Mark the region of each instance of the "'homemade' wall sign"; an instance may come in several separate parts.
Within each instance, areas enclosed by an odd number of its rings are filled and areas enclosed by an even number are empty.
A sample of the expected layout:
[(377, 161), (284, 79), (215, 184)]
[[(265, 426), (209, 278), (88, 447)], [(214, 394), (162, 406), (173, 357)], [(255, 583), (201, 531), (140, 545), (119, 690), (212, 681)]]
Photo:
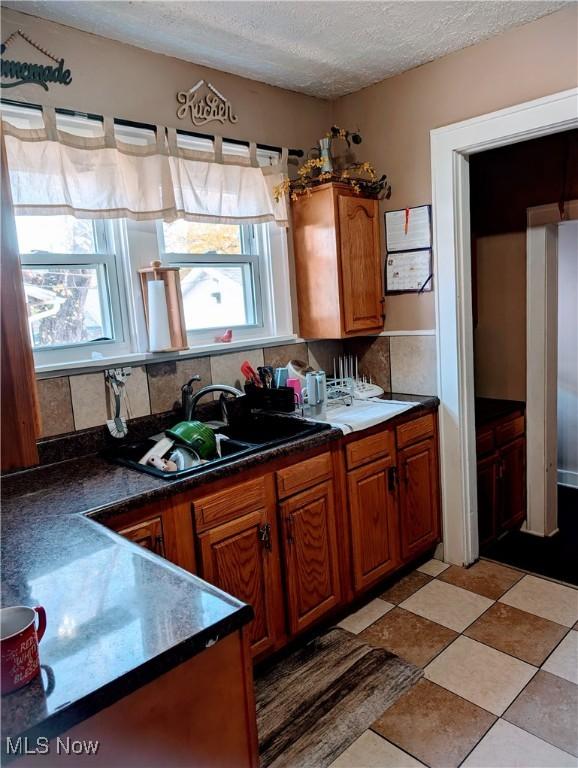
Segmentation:
[[(0, 46), (0, 68), (2, 80), (0, 88), (9, 88), (25, 84), (36, 84), (48, 92), (48, 83), (54, 83), (66, 86), (72, 82), (71, 69), (65, 69), (65, 63), (63, 58), (59, 59), (33, 41), (21, 30), (17, 30), (8, 37)], [(56, 67), (45, 63), (36, 63), (3, 58), (8, 46), (18, 38), (22, 38), (26, 43), (56, 64)]]
[[(177, 118), (184, 119), (188, 115), (195, 126), (200, 126), (212, 121), (236, 123), (239, 117), (233, 113), (232, 104), (215, 87), (201, 79), (197, 84), (187, 91), (181, 91), (177, 93), (177, 100), (181, 106), (177, 110)], [(202, 88), (203, 84), (207, 87)]]

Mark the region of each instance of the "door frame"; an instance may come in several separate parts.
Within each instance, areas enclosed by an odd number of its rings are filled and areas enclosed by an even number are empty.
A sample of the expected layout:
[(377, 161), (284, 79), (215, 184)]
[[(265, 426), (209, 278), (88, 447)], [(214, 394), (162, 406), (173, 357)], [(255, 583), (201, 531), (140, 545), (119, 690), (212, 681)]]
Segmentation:
[(486, 150), (578, 127), (578, 87), (430, 131), (433, 223), (435, 258), (434, 271), (436, 284), (435, 299), (438, 396), (440, 400), (439, 417), (440, 453), (444, 559), (456, 565), (469, 565), (479, 557), (475, 437), (474, 385), (469, 180), (468, 156)]

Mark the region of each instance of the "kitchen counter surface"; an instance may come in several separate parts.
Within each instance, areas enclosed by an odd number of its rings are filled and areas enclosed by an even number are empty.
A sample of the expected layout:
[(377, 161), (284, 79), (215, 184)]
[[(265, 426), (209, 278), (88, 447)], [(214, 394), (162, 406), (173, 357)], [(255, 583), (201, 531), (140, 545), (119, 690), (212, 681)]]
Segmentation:
[(516, 413), (525, 411), (525, 403), (521, 401), (494, 399), (488, 398), (476, 398), (475, 403), (475, 412), (476, 426), (479, 427), (487, 424), (497, 419)]
[[(2, 737), (22, 735), (54, 737), (177, 665), (221, 637), (237, 629), (252, 619), (252, 609), (189, 573), (113, 533), (98, 523), (129, 509), (188, 490), (212, 480), (235, 475), (252, 466), (319, 447), (343, 437), (340, 430), (332, 429), (258, 453), (188, 478), (167, 481), (114, 464), (95, 454), (8, 475), (2, 481), (2, 605), (44, 605), (47, 615), (47, 631), (41, 643), (42, 678), (2, 699)], [(415, 407), (400, 415), (405, 419), (425, 408), (437, 407), (438, 398), (392, 395), (390, 399), (415, 401)]]

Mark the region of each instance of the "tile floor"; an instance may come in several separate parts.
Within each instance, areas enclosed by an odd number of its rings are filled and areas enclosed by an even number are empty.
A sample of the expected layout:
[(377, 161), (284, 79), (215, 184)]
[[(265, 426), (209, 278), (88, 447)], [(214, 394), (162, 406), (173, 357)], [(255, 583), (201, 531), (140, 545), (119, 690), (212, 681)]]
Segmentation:
[(382, 647), (424, 669), (424, 678), (393, 705), (332, 764), (331, 768), (402, 768), (420, 766), (438, 768), (561, 768), (578, 765), (578, 590), (495, 563), (482, 560), (467, 570), (432, 560), (406, 576), (374, 600), (339, 624), (371, 645)]

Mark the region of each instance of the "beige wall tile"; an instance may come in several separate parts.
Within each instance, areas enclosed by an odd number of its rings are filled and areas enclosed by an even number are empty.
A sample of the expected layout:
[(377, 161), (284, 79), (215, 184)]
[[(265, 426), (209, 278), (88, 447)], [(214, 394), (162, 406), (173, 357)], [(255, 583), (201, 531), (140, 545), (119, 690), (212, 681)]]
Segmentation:
[(75, 429), (80, 430), (105, 424), (108, 417), (104, 374), (102, 371), (97, 373), (83, 374), (70, 377), (70, 385)]
[(338, 340), (321, 340), (317, 341), (308, 342), (308, 361), (310, 366), (317, 370), (323, 370), (329, 375), (333, 376), (334, 362), (338, 369), (338, 359), (340, 355), (344, 354), (344, 346), (342, 341)]
[(58, 377), (56, 378), (41, 379), (37, 381), (37, 386), (42, 425), (42, 435), (45, 437), (62, 434), (74, 431), (74, 423), (69, 377)]
[(360, 338), (347, 340), (344, 344), (345, 352), (358, 358), (358, 368), (360, 376), (366, 376), (383, 388), (387, 392), (391, 391), (390, 352), (390, 337), (374, 337)]
[(150, 400), (151, 413), (155, 414), (169, 411), (176, 407), (180, 407), (181, 401), (181, 387), (194, 375), (201, 376), (201, 381), (193, 384), (194, 391), (212, 383), (210, 361), (209, 357), (198, 357), (180, 360), (176, 360), (151, 364), (147, 365), (148, 384)]
[(436, 367), (436, 343), (435, 336), (391, 336), (390, 341), (391, 381), (392, 392), (396, 392), (410, 394), (433, 395), (437, 394)]
[[(144, 416), (151, 414), (147, 375), (145, 366), (131, 367), (131, 372), (127, 379), (123, 396), (121, 411), (121, 416), (130, 419)], [(108, 403), (108, 419), (114, 416), (115, 403), (114, 405), (114, 396), (111, 388), (107, 385)]]
[(244, 378), (241, 373), (240, 368), (242, 363), (247, 360), (257, 373), (257, 367), (264, 365), (264, 360), (263, 349), (248, 350), (215, 356), (211, 356), (211, 372), (213, 383), (226, 384), (242, 389), (244, 384)]
[(307, 343), (297, 343), (263, 348), (264, 364), (275, 367), (285, 367), (289, 361), (293, 359), (302, 361), (307, 363), (308, 359)]

